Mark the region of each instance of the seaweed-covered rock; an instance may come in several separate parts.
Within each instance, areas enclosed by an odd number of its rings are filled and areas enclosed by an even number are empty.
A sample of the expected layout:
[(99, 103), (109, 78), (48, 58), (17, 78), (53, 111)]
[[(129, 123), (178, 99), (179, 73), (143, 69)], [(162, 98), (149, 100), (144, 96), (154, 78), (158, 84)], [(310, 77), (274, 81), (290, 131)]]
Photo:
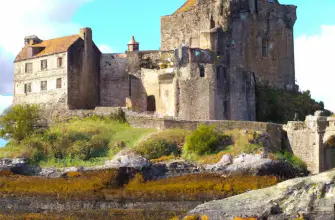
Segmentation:
[(335, 189), (335, 170), (322, 173), (318, 175), (302, 178), (293, 179), (280, 183), (275, 186), (263, 189), (252, 191), (242, 194), (221, 200), (213, 201), (197, 206), (196, 208), (189, 212), (189, 214), (206, 215), (213, 220), (230, 220), (236, 217), (246, 218), (251, 217), (262, 219), (296, 219), (296, 216), (302, 216), (306, 219), (334, 219)]

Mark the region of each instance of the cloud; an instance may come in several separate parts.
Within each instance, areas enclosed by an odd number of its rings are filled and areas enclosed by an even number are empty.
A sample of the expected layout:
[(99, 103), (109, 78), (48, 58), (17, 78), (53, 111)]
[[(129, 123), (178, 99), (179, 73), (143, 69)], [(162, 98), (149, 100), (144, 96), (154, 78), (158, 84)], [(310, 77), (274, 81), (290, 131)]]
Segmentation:
[(13, 96), (10, 96), (0, 95), (0, 114), (7, 108), (11, 105), (13, 100)]
[(10, 1), (0, 1), (0, 22), (1, 30), (3, 30), (0, 35), (0, 93), (12, 93), (13, 67), (13, 61), (16, 56), (24, 45), (24, 37), (30, 35), (36, 35), (42, 39), (48, 39), (73, 34), (79, 32), (80, 24), (74, 23), (71, 20), (72, 16), (80, 6), (93, 0), (47, 0), (47, 4), (45, 0), (32, 0), (28, 1), (22, 0), (12, 0)]
[(310, 90), (313, 98), (319, 101), (323, 101), (325, 103), (325, 107), (335, 112), (335, 104), (334, 93), (331, 88), (334, 88), (335, 76), (334, 56), (335, 48), (335, 25), (331, 25), (325, 26), (324, 24), (321, 28), (321, 33), (313, 36), (307, 36), (303, 35), (296, 38), (295, 41), (295, 55), (296, 77), (301, 90)]
[(100, 44), (98, 47), (102, 53), (112, 53), (113, 51), (111, 47), (107, 45), (103, 44)]

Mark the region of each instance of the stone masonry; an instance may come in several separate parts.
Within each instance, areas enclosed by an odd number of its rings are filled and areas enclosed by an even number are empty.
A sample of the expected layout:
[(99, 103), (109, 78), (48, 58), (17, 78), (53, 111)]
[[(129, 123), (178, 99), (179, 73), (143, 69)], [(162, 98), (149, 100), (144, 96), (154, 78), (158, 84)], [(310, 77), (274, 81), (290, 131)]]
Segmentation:
[(274, 88), (289, 89), (296, 89), (294, 67), (293, 38), (293, 28), (296, 18), (296, 6), (281, 5), (275, 0), (189, 0), (173, 14), (161, 17), (161, 51), (140, 51), (140, 45), (133, 36), (127, 45), (129, 49), (124, 53), (102, 54), (92, 40), (92, 31), (89, 27), (81, 29), (79, 34), (44, 41), (35, 36), (25, 37), (25, 46), (15, 60), (15, 89), (14, 104), (33, 103), (39, 104), (47, 109), (93, 109), (97, 107), (126, 107), (135, 111), (188, 120), (241, 120), (252, 121), (256, 120), (256, 102), (255, 87), (259, 84), (267, 84)]

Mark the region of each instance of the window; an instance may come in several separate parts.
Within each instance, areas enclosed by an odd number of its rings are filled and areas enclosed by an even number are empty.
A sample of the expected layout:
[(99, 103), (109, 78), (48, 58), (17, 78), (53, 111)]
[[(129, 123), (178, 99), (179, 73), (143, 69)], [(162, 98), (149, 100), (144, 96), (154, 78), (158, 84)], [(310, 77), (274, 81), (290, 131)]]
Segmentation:
[(62, 88), (62, 79), (60, 78), (59, 77), (56, 81), (56, 88)]
[(62, 63), (63, 65), (62, 61), (62, 57), (58, 57), (57, 62), (57, 67), (62, 67)]
[(214, 17), (211, 17), (210, 24), (210, 29), (215, 28), (215, 22), (213, 18)]
[(47, 68), (47, 60), (41, 60), (41, 70), (46, 70)]
[(46, 91), (47, 89), (47, 81), (41, 81), (41, 91)]
[(268, 40), (267, 39), (263, 39), (262, 42), (262, 57), (268, 57)]
[(26, 93), (26, 94), (31, 92), (32, 91), (31, 88), (31, 83), (26, 83), (28, 84), (24, 84), (24, 93)]
[(25, 72), (27, 73), (31, 73), (32, 71), (32, 63), (26, 63), (25, 66)]
[(131, 75), (128, 75), (129, 87), (129, 97), (131, 97), (132, 93), (132, 86), (131, 82), (132, 78)]
[(204, 66), (199, 66), (200, 76), (200, 77), (204, 77), (205, 75), (205, 71)]

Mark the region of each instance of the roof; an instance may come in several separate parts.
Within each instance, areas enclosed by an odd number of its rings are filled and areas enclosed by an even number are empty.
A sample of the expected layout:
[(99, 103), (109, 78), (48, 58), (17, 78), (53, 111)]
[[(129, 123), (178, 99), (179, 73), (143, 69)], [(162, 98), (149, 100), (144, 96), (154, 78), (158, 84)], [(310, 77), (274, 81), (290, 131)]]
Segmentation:
[[(81, 37), (78, 35), (70, 35), (72, 36), (68, 36), (47, 40), (46, 40), (38, 44), (30, 45), (26, 45), (20, 52), (17, 56), (14, 62), (27, 59), (35, 58), (43, 56), (50, 55), (63, 52), (66, 52), (71, 45)], [(28, 47), (37, 47), (44, 48), (43, 50), (34, 56), (28, 58), (28, 52), (27, 54)]]
[(185, 12), (191, 9), (195, 6), (196, 6), (197, 2), (197, 0), (188, 0), (173, 14), (178, 13)]

